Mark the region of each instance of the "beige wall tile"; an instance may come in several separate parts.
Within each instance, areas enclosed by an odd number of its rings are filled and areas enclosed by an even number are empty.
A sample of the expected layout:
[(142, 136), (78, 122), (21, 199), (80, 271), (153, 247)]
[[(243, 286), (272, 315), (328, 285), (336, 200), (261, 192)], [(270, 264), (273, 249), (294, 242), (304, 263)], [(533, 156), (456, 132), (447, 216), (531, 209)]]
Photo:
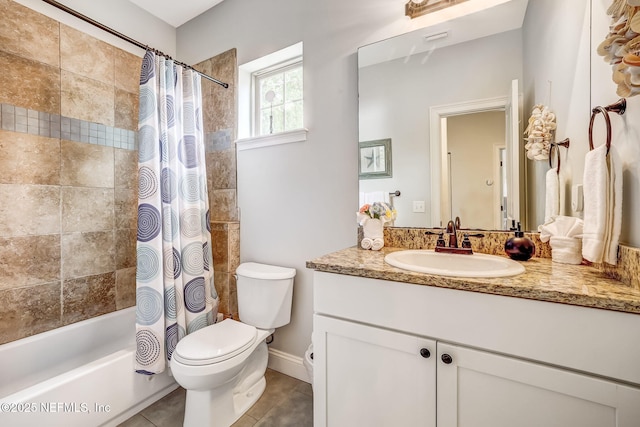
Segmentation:
[(137, 233), (137, 229), (119, 229), (115, 231), (116, 251), (116, 269), (118, 270), (137, 266), (136, 265), (136, 253)]
[(231, 316), (235, 319), (239, 319), (239, 314), (237, 292), (237, 282), (235, 277), (233, 274), (229, 274), (229, 293), (228, 297), (229, 301), (229, 308)]
[(60, 282), (58, 282), (15, 289), (0, 290), (0, 337), (0, 344), (12, 341), (56, 328), (61, 326)]
[(45, 64), (0, 51), (0, 61), (3, 65), (0, 75), (0, 102), (10, 104), (21, 107), (49, 113), (60, 114), (60, 70)]
[(75, 187), (62, 187), (61, 193), (62, 201), (62, 233), (78, 232), (101, 231), (113, 230), (114, 226), (114, 189)]
[(61, 149), (61, 184), (66, 186), (91, 187), (113, 188), (115, 180), (114, 167), (114, 148), (85, 143), (62, 140), (60, 143)]
[(229, 88), (226, 89), (215, 83), (203, 79), (203, 112), (204, 128), (207, 133), (229, 128), (235, 128), (236, 119), (235, 96), (235, 91), (237, 76), (237, 61), (235, 49), (232, 49), (200, 63), (196, 66), (204, 72), (216, 78), (229, 84)]
[(134, 306), (136, 305), (136, 267), (131, 268), (121, 269), (116, 271), (116, 309), (118, 310)]
[(228, 235), (228, 231), (224, 224), (214, 223), (211, 230), (212, 245), (213, 265), (214, 271), (223, 272), (229, 272), (229, 256)]
[(228, 150), (211, 152), (206, 154), (207, 164), (207, 171), (211, 170), (212, 180), (211, 179), (212, 189), (235, 189), (237, 180), (236, 177), (237, 170), (236, 165), (236, 157), (235, 148), (233, 148)]
[(230, 276), (228, 273), (218, 272), (214, 272), (214, 283), (219, 299), (219, 304), (218, 311), (226, 316), (230, 313), (229, 308), (229, 284)]
[(58, 185), (60, 181), (60, 140), (22, 133), (0, 130), (0, 183)]
[(0, 236), (7, 237), (15, 236), (55, 234), (60, 232), (60, 188), (52, 186), (0, 184)]
[(239, 223), (230, 223), (229, 226), (228, 236), (229, 256), (229, 272), (235, 275), (235, 272), (240, 263), (240, 232)]
[(120, 187), (134, 189), (138, 190), (138, 183), (137, 179), (138, 173), (138, 151), (119, 149), (114, 149), (115, 161), (114, 169), (115, 171), (115, 186)]
[(237, 199), (236, 194), (236, 190), (223, 190), (209, 189), (210, 196), (211, 218), (212, 221), (238, 221)]
[(115, 87), (122, 90), (133, 93), (137, 96), (138, 95), (141, 70), (142, 58), (133, 54), (117, 48), (114, 49), (115, 61)]
[(115, 127), (137, 131), (138, 125), (138, 108), (139, 98), (137, 93), (128, 92), (115, 88), (115, 115), (114, 119)]
[(62, 69), (61, 74), (61, 88), (60, 115), (103, 124), (110, 126), (114, 126), (114, 92), (113, 85), (109, 85)]
[(61, 251), (63, 260), (62, 267), (62, 277), (66, 279), (71, 278), (75, 278), (106, 273), (115, 271), (115, 244), (113, 231), (97, 232), (63, 234), (61, 240)]
[(113, 188), (115, 183), (115, 177), (114, 164), (115, 156), (113, 147), (104, 146), (65, 140), (61, 140), (61, 185), (108, 188)]
[(72, 28), (64, 24), (60, 24), (60, 65), (61, 69), (104, 83), (110, 86), (114, 86), (114, 61), (115, 57), (114, 52), (115, 48), (110, 45), (87, 34)]
[(138, 194), (137, 189), (116, 187), (115, 190), (115, 229), (133, 229), (137, 228), (137, 212)]
[(63, 324), (69, 324), (94, 317), (111, 312), (116, 311), (116, 271), (110, 273), (73, 279), (64, 281), (62, 287), (62, 320)]
[(59, 23), (55, 20), (10, 0), (0, 0), (0, 37), (0, 50), (58, 67), (60, 63), (59, 54)]
[(60, 243), (60, 235), (47, 235), (45, 236), (30, 236), (6, 238), (0, 238), (0, 290), (53, 282), (60, 279), (60, 264), (61, 260)]

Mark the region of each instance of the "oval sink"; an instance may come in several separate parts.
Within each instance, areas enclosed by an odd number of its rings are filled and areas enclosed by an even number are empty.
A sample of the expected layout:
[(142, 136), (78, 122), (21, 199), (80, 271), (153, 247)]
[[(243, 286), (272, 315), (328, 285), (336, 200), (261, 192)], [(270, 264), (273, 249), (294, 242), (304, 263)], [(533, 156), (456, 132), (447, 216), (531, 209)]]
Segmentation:
[(384, 260), (392, 266), (411, 271), (444, 276), (467, 277), (503, 277), (516, 275), (524, 272), (525, 268), (519, 263), (507, 258), (491, 255), (475, 253), (471, 255), (465, 255), (445, 253), (437, 253), (432, 250), (405, 250), (391, 253), (385, 256)]

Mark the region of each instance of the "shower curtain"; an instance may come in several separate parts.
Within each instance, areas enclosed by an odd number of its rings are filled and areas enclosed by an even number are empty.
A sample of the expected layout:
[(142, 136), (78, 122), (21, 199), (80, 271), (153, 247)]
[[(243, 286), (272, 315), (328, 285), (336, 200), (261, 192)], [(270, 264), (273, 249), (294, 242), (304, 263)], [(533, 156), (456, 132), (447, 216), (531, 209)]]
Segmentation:
[(214, 287), (208, 199), (202, 124), (202, 104), (200, 75), (148, 50), (143, 59), (140, 80), (139, 125), (139, 160), (138, 164), (139, 180), (136, 291), (136, 371), (143, 374), (155, 374), (164, 371), (179, 340), (187, 334), (213, 323), (218, 307), (218, 297)]

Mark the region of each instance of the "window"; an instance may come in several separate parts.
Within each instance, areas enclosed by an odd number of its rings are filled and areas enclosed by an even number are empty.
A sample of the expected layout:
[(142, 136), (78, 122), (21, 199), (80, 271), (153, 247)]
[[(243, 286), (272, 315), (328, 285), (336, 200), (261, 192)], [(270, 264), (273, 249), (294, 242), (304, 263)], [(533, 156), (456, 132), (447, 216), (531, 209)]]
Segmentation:
[(303, 76), (302, 57), (253, 73), (254, 103), (255, 107), (254, 118), (254, 136), (260, 136), (280, 133), (303, 128)]
[(238, 138), (235, 144), (238, 150), (251, 150), (276, 145), (302, 142), (306, 141), (308, 131), (305, 127), (303, 108), (303, 42), (292, 45), (245, 63), (238, 66)]

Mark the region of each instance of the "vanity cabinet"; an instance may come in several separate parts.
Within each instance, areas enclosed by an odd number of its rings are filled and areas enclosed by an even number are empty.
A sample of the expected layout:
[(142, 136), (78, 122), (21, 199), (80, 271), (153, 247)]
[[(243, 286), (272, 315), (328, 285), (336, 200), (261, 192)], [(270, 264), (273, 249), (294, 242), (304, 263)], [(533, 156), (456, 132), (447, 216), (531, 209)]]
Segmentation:
[(550, 303), (327, 273), (315, 271), (314, 279), (314, 425), (336, 427), (361, 425), (374, 426), (573, 427), (640, 427), (640, 344), (640, 324), (636, 315)]

